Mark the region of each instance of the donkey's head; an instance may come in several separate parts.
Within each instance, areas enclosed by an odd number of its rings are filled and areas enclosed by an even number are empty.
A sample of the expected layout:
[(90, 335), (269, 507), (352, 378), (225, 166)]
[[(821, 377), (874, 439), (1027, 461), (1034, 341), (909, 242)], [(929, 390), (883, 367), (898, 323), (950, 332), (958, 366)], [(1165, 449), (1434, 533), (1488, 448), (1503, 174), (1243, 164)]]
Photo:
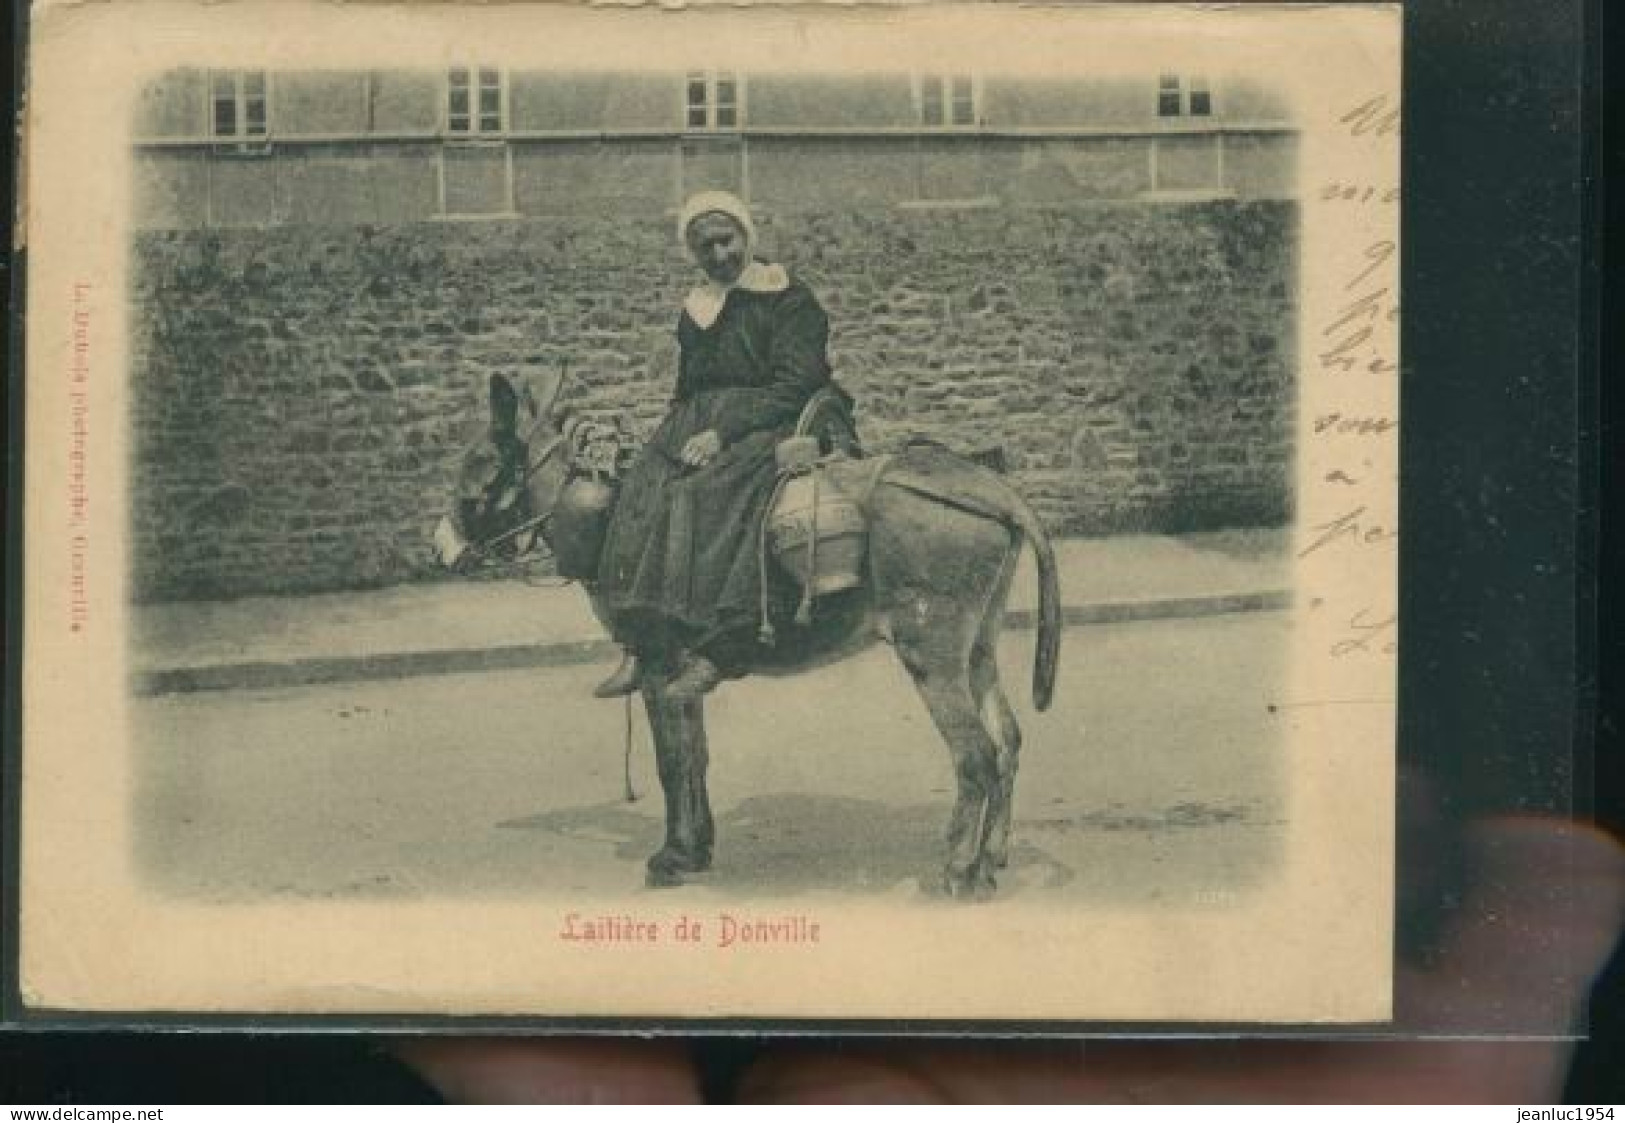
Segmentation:
[(545, 522), (567, 480), (569, 467), (564, 430), (566, 419), (557, 403), (566, 377), (560, 372), (528, 378), (493, 374), (489, 381), (489, 413), (486, 426), (462, 458), (452, 510), (442, 519), (433, 537), (437, 558), (447, 567), (466, 569), (484, 558), (517, 552), (517, 544)]

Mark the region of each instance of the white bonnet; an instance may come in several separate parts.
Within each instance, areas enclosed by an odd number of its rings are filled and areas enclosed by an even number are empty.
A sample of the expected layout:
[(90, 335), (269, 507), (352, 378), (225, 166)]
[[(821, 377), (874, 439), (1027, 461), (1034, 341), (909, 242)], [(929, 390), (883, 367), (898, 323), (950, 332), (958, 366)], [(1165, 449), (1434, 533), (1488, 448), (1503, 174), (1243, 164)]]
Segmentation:
[(738, 222), (745, 234), (748, 243), (754, 244), (756, 235), (754, 224), (748, 206), (735, 195), (722, 191), (704, 191), (691, 196), (684, 204), (680, 211), (677, 230), (679, 242), (687, 246), (687, 229), (700, 216), (710, 213), (723, 213)]

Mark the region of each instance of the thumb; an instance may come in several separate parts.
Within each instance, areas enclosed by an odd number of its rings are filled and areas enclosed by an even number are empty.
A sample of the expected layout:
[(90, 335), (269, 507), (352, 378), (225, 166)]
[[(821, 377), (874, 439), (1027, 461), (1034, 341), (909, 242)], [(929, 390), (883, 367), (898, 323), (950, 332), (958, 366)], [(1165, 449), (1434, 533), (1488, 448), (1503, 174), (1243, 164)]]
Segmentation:
[(453, 1104), (590, 1104), (699, 1103), (700, 1079), (686, 1048), (675, 1042), (634, 1041), (419, 1038), (398, 1041), (394, 1052)]
[(1486, 820), (1468, 827), (1466, 839), (1467, 895), (1453, 922), (1438, 962), (1429, 969), (1411, 973), (1398, 988), (1400, 1023), (1409, 1029), (1480, 1036), (1568, 1036), (1582, 1029), (1586, 997), (1617, 942), (1625, 916), (1625, 849), (1607, 833), (1581, 824), (1529, 817)]

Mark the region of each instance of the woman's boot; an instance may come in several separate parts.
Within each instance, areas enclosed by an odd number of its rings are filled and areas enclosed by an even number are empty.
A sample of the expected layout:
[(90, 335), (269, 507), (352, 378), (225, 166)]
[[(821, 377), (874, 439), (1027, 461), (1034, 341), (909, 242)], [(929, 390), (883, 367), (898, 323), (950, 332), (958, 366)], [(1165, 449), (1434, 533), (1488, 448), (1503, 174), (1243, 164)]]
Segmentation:
[(594, 688), (593, 695), (597, 698), (605, 699), (623, 697), (633, 694), (638, 690), (641, 682), (641, 670), (639, 660), (635, 652), (627, 648), (623, 648), (621, 662), (611, 675)]

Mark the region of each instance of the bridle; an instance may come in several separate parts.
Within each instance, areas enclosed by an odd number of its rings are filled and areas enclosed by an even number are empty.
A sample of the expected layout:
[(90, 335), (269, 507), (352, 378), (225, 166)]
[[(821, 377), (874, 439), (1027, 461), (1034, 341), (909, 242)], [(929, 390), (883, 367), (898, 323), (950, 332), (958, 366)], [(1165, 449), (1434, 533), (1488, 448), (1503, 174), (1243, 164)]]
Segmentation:
[[(529, 454), (528, 448), (530, 439), (547, 418), (546, 413), (539, 415), (521, 443), (527, 448), (527, 463), (515, 486), (522, 490), (534, 476), (570, 443), (571, 429), (569, 425), (551, 438), (536, 455)], [(493, 549), (534, 530), (544, 530), (555, 514), (559, 499), (555, 496), (553, 504), (545, 511), (485, 540), (468, 542), (469, 553), (476, 560), (487, 559)]]
[[(545, 411), (539, 415), (521, 442), (527, 449), (526, 464), (514, 486), (522, 491), (535, 475), (562, 453), (568, 453), (571, 463), (569, 479), (579, 473), (603, 477), (606, 467), (603, 463), (594, 463), (587, 450), (598, 442), (613, 441), (616, 449), (622, 448), (620, 431), (577, 416), (570, 419), (534, 454), (529, 451), (529, 442), (549, 415)], [(556, 512), (564, 492), (562, 485), (555, 493), (549, 507), (501, 533), (479, 542), (468, 542), (468, 551), (475, 560), (488, 560), (491, 550), (536, 529), (545, 533)], [(611, 466), (608, 473), (612, 476), (616, 473)]]

